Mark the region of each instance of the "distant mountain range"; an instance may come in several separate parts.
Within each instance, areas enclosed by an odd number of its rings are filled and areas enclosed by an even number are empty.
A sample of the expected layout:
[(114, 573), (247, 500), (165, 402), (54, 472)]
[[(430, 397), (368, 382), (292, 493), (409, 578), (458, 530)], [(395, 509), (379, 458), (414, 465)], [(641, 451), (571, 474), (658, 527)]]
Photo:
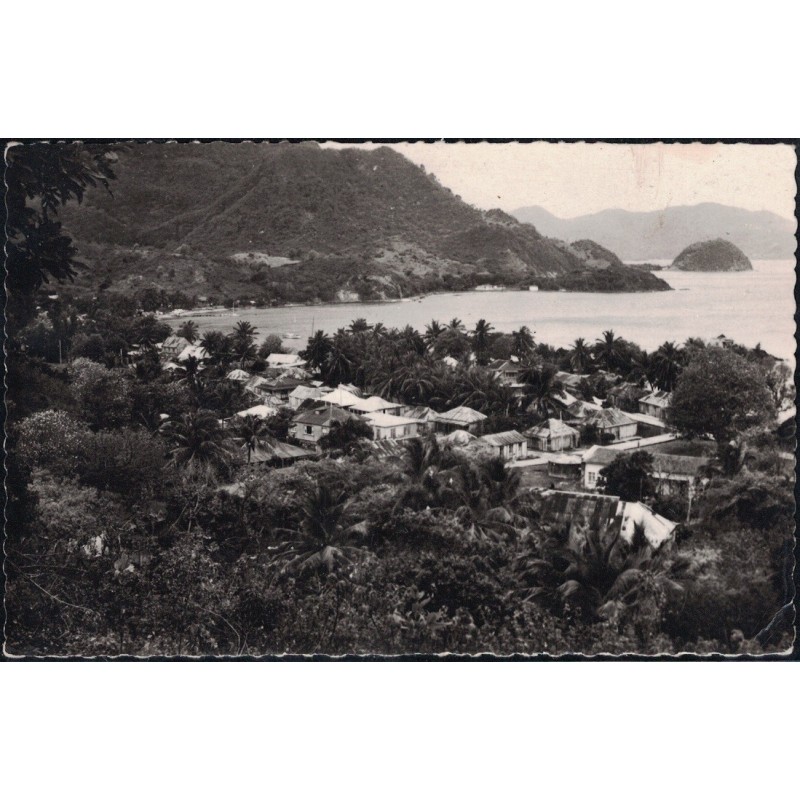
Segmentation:
[(686, 247), (697, 241), (724, 238), (735, 244), (751, 259), (792, 259), (795, 247), (795, 222), (767, 211), (754, 211), (713, 203), (703, 203), (690, 206), (677, 206), (651, 212), (635, 212), (613, 209), (568, 219), (559, 218), (540, 206), (531, 206), (517, 209), (512, 213), (519, 221), (534, 225), (542, 234), (569, 241), (591, 239), (615, 252), (623, 261), (654, 259), (673, 259)]
[(77, 281), (78, 290), (132, 292), (149, 287), (222, 301), (251, 299), (261, 303), (320, 302), (387, 299), (435, 291), (461, 291), (484, 283), (604, 291), (668, 290), (668, 285), (654, 275), (623, 266), (615, 256), (546, 237), (500, 210), (484, 211), (468, 205), (421, 168), (386, 146), (372, 151), (325, 149), (316, 144), (216, 143), (201, 144), (135, 144), (119, 153), (112, 195), (99, 188), (89, 191), (82, 205), (65, 207), (62, 216), (88, 267)]

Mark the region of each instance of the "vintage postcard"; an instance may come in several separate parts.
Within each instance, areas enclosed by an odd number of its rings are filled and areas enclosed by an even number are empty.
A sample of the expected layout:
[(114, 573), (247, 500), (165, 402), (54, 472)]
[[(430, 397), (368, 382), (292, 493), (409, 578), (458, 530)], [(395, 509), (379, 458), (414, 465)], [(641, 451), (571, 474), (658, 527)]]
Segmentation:
[(532, 656), (722, 654), (732, 656), (791, 653), (794, 646), (795, 424), (795, 148), (781, 143), (461, 142), (22, 142), (6, 146), (6, 401), (5, 656), (16, 657)]

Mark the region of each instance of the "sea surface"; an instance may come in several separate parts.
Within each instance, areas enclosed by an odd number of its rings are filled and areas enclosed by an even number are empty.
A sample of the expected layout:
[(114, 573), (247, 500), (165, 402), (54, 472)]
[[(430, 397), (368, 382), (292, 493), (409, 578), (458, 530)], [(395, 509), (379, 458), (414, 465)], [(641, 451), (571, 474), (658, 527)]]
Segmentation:
[(331, 333), (362, 316), (370, 323), (382, 322), (388, 327), (401, 327), (409, 324), (420, 330), (433, 319), (445, 322), (457, 316), (469, 329), (481, 318), (488, 320), (498, 331), (509, 332), (525, 325), (533, 331), (537, 341), (566, 348), (579, 336), (592, 343), (607, 328), (650, 351), (666, 341), (681, 343), (690, 337), (710, 338), (723, 334), (746, 346), (760, 346), (779, 358), (793, 361), (795, 348), (794, 260), (753, 261), (753, 271), (722, 273), (663, 270), (658, 273), (675, 291), (646, 293), (601, 293), (509, 291), (438, 294), (396, 302), (367, 304), (356, 303), (257, 309), (237, 308), (236, 315), (229, 313), (215, 317), (189, 316), (168, 320), (175, 326), (185, 319), (195, 319), (201, 332), (211, 329), (229, 330), (241, 319), (256, 325), (259, 339), (269, 334), (297, 334), (299, 339), (285, 338), (284, 344), (293, 349), (302, 349), (314, 329)]

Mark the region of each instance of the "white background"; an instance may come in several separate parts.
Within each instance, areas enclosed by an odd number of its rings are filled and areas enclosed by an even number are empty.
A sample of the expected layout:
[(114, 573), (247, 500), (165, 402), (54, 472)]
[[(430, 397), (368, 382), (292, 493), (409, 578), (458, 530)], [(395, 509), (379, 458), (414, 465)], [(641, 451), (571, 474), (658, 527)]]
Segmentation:
[[(163, 1), (131, 4), (19, 3), (4, 10), (4, 86), (0, 133), (21, 137), (502, 137), (800, 137), (795, 84), (798, 11), (784, 3), (562, 3), (556, 11), (528, 3), (426, 3), (169, 4)], [(793, 794), (797, 672), (795, 664), (105, 664), (4, 664), (0, 753), (5, 797), (79, 798), (272, 796), (277, 797), (508, 797), (513, 796), (646, 798), (771, 796)]]

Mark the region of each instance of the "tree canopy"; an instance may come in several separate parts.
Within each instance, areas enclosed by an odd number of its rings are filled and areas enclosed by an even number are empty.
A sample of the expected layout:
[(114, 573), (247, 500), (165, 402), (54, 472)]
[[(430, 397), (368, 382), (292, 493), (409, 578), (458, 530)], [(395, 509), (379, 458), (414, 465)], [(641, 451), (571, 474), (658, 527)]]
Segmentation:
[(689, 362), (682, 372), (672, 396), (670, 407), (671, 420), (679, 429), (688, 434), (698, 436), (710, 434), (720, 443), (735, 437), (748, 429), (773, 419), (776, 411), (773, 397), (767, 387), (764, 369), (752, 361), (727, 348), (709, 347), (694, 351)]

